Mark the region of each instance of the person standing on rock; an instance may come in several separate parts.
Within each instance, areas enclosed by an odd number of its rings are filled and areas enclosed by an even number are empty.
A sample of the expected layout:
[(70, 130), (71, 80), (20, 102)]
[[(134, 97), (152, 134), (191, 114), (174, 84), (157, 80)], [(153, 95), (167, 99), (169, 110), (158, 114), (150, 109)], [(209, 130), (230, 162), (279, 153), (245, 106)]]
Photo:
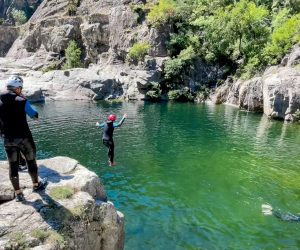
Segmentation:
[(33, 183), (33, 191), (36, 192), (45, 189), (47, 184), (47, 179), (38, 180), (38, 170), (36, 160), (36, 148), (26, 118), (26, 114), (32, 118), (38, 118), (38, 112), (34, 110), (27, 99), (22, 95), (23, 79), (18, 76), (11, 76), (6, 83), (7, 91), (0, 94), (0, 125), (1, 135), (4, 140), (4, 145), (9, 164), (9, 176), (16, 195), (16, 201), (24, 201), (24, 196), (19, 184), (19, 173), (18, 175), (19, 166), (20, 152), (24, 155), (28, 168), (28, 172)]
[(100, 128), (103, 128), (103, 138), (102, 136), (103, 143), (108, 149), (109, 166), (113, 166), (115, 165), (114, 158), (114, 145), (113, 136), (114, 128), (120, 127), (123, 123), (126, 118), (127, 118), (127, 114), (124, 114), (121, 120), (117, 123), (114, 121), (116, 121), (116, 117), (114, 114), (110, 114), (112, 115), (109, 115), (106, 122), (99, 124), (99, 122), (96, 123), (96, 126)]

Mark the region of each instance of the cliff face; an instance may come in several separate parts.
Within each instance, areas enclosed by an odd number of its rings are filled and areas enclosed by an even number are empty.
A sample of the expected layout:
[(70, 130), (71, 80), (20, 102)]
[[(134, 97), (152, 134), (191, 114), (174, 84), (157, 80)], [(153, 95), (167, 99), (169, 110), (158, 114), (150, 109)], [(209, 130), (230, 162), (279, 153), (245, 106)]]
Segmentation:
[[(69, 15), (70, 1), (66, 0), (44, 0), (28, 22), (22, 26), (22, 33), (14, 42), (9, 50), (3, 48), (2, 53), (6, 57), (0, 60), (0, 65), (5, 71), (0, 72), (0, 80), (11, 74), (21, 74), (25, 80), (25, 89), (30, 88), (29, 92), (34, 93), (42, 89), (45, 99), (97, 99), (121, 98), (133, 100), (144, 98), (147, 89), (152, 81), (162, 81), (161, 74), (163, 62), (167, 57), (166, 42), (169, 38), (171, 27), (167, 26), (160, 29), (156, 29), (149, 27), (144, 19), (140, 19), (138, 15), (132, 8), (132, 4), (140, 3), (143, 1), (89, 0), (83, 0), (79, 1), (72, 15)], [(89, 69), (77, 69), (65, 71), (53, 71), (43, 74), (40, 70), (61, 62), (68, 44), (70, 40), (75, 40), (82, 51), (82, 57), (84, 64)], [(150, 44), (149, 54), (144, 62), (138, 65), (129, 65), (126, 61), (126, 56), (130, 48), (137, 42), (146, 42)], [(0, 35), (0, 44), (3, 39)], [(29, 80), (30, 85), (26, 84)]]
[(75, 7), (74, 13), (70, 16), (68, 11), (70, 4), (68, 0), (61, 0), (54, 2), (50, 0), (45, 0), (39, 7), (24, 28), (23, 34), (7, 54), (7, 57), (16, 58), (23, 58), (26, 50), (27, 55), (30, 56), (41, 51), (45, 52), (44, 57), (40, 57), (38, 63), (42, 63), (47, 64), (49, 57), (53, 56), (53, 52), (57, 53), (57, 57), (62, 56), (70, 40), (75, 40), (82, 49), (84, 56), (85, 65), (92, 63), (99, 63), (100, 61), (108, 58), (110, 63), (114, 61), (119, 61), (124, 62), (129, 49), (137, 42), (149, 42), (151, 46), (150, 52), (150, 56), (166, 56), (167, 52), (165, 42), (168, 38), (168, 27), (164, 27), (163, 31), (159, 31), (155, 29), (149, 28), (145, 22), (138, 22), (138, 15), (132, 11), (130, 5), (131, 1), (100, 1), (81, 0), (79, 6)]
[(1, 162), (0, 177), (1, 182), (0, 193), (0, 249), (70, 249), (115, 249), (123, 249), (124, 245), (124, 217), (122, 213), (116, 210), (114, 206), (111, 202), (107, 202), (106, 193), (97, 175), (91, 172), (74, 160), (66, 157), (54, 157), (56, 158), (38, 161), (39, 169), (39, 176), (48, 178), (49, 184), (44, 192), (38, 193), (34, 193), (30, 190), (32, 186), (28, 172), (20, 172), (20, 183), (24, 191), (26, 201), (19, 203), (13, 200), (13, 191), (8, 176), (8, 169), (7, 162)]
[(26, 13), (27, 17), (30, 17), (31, 16), (42, 1), (43, 0), (0, 0), (0, 18), (3, 18), (4, 20), (8, 18), (10, 13), (13, 8), (20, 10), (22, 10)]
[(291, 121), (298, 120), (297, 113), (300, 109), (300, 46), (298, 45), (283, 59), (281, 65), (271, 67), (266, 70), (261, 77), (254, 78), (247, 81), (232, 81), (228, 80), (224, 85), (216, 89), (215, 93), (210, 98), (216, 103), (225, 103), (232, 104), (244, 109), (251, 111), (260, 111), (273, 118)]

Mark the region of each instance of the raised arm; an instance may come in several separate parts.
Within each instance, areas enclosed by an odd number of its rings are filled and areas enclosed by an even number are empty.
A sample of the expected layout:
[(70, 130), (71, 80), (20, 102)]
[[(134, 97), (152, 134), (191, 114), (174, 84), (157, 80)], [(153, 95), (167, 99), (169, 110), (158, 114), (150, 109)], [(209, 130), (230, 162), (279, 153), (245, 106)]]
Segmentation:
[(96, 126), (100, 128), (103, 128), (105, 123), (101, 123), (101, 124), (98, 122), (96, 122)]
[(114, 128), (119, 127), (121, 126), (127, 117), (127, 114), (124, 114), (121, 120), (117, 123), (113, 123), (114, 127)]

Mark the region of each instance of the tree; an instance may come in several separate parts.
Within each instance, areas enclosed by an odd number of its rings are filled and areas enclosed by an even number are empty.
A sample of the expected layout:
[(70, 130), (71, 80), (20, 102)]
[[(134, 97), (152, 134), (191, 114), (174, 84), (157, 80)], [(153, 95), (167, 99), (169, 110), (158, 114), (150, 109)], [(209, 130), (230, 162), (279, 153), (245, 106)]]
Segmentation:
[(26, 23), (27, 19), (27, 17), (24, 11), (15, 9), (14, 8), (11, 12), (11, 14), (14, 20), (17, 25), (21, 25), (25, 23)]
[(66, 54), (66, 62), (63, 66), (63, 69), (68, 69), (72, 68), (81, 67), (82, 66), (80, 58), (81, 56), (81, 49), (79, 48), (74, 40), (71, 40), (69, 43), (67, 48), (65, 52)]

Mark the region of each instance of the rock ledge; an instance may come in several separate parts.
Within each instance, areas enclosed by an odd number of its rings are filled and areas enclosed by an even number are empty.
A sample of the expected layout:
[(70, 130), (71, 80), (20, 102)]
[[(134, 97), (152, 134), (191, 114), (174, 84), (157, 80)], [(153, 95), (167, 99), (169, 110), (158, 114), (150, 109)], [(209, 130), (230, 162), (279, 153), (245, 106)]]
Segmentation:
[(24, 202), (20, 203), (13, 200), (13, 191), (8, 176), (8, 166), (7, 162), (0, 162), (0, 179), (1, 183), (0, 192), (0, 249), (56, 249), (124, 249), (124, 217), (122, 213), (116, 210), (114, 206), (111, 202), (107, 202), (106, 193), (97, 175), (79, 164), (76, 160), (66, 157), (57, 157), (38, 161), (40, 178), (47, 177), (49, 181), (49, 184), (44, 192), (38, 193), (33, 193), (30, 178), (27, 172), (20, 172), (20, 184), (24, 190), (25, 198)]

